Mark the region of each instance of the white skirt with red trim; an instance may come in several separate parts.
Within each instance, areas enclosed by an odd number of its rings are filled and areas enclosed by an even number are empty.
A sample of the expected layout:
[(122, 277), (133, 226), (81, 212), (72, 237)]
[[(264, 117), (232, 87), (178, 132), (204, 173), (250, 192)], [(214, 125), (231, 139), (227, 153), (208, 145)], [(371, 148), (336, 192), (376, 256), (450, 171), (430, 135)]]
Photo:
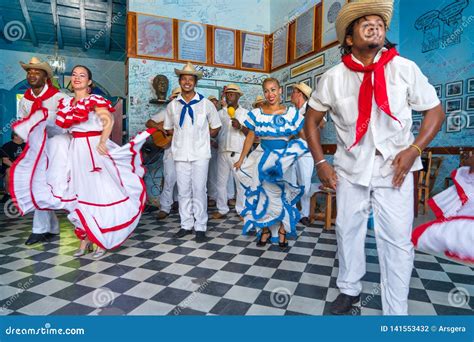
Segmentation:
[[(31, 129), (28, 135), (27, 147), (13, 170), (12, 195), (23, 214), (39, 208), (52, 210), (65, 209), (69, 211), (68, 218), (76, 228), (75, 233), (81, 239), (87, 237), (99, 246), (106, 249), (112, 249), (121, 245), (137, 226), (145, 205), (146, 193), (143, 178), (145, 170), (142, 164), (140, 149), (152, 130), (142, 132), (129, 143), (121, 147), (109, 140), (107, 144), (109, 154), (100, 156), (96, 149), (100, 139), (100, 132), (95, 133), (74, 134), (64, 154), (55, 154), (53, 164), (46, 152), (45, 125), (44, 120), (39, 120), (37, 124), (28, 124)], [(50, 172), (51, 165), (62, 165), (60, 178), (52, 178), (59, 172)]]

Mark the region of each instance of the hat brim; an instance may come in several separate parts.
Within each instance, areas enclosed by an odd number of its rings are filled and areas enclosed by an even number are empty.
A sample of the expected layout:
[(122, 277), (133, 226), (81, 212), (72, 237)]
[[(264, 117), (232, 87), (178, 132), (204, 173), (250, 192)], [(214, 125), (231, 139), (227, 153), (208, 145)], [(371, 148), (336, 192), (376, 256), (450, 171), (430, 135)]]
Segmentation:
[(252, 104), (252, 107), (255, 108), (257, 104), (264, 103), (265, 101), (263, 98), (262, 100), (256, 101)]
[(201, 79), (203, 75), (203, 73), (201, 72), (196, 71), (196, 72), (185, 71), (177, 69), (175, 69), (175, 73), (177, 76), (184, 75), (191, 75), (195, 76), (199, 79)]
[(242, 91), (234, 90), (227, 90), (223, 93), (237, 93), (241, 95), (245, 95), (244, 94)]
[(21, 67), (26, 71), (28, 71), (30, 69), (36, 69), (45, 71), (47, 74), (48, 78), (52, 78), (53, 76), (53, 72), (49, 64), (45, 62), (40, 63), (36, 64), (29, 64), (21, 62), (20, 63)]
[(292, 88), (295, 88), (299, 90), (301, 92), (309, 99), (311, 97), (312, 89), (308, 94), (308, 91), (304, 89), (297, 84), (296, 84), (292, 86), (294, 87)]
[(336, 26), (337, 38), (340, 44), (343, 44), (345, 40), (346, 30), (349, 25), (355, 20), (365, 16), (374, 15), (380, 16), (385, 22), (388, 28), (391, 21), (393, 13), (393, 1), (371, 1), (369, 2), (351, 2), (343, 6), (343, 7), (339, 13), (336, 22)]

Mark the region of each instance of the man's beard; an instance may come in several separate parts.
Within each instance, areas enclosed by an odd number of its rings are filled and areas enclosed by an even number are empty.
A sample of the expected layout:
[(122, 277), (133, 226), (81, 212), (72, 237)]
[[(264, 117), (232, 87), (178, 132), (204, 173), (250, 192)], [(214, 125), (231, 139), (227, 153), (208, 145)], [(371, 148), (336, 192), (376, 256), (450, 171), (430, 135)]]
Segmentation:
[(368, 45), (368, 48), (371, 49), (375, 49), (380, 48), (380, 44), (374, 43), (372, 43)]

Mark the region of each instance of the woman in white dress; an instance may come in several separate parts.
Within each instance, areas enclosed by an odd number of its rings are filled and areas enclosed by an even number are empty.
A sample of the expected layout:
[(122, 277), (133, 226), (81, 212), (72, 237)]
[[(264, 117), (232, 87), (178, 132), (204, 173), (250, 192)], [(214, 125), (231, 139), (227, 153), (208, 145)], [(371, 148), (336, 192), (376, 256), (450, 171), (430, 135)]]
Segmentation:
[[(291, 167), (303, 154), (308, 153), (307, 144), (303, 139), (304, 135), (302, 130), (304, 118), (295, 107), (287, 107), (281, 104), (281, 90), (279, 81), (273, 78), (266, 78), (263, 83), (263, 89), (266, 101), (264, 105), (249, 112), (245, 124), (250, 131), (246, 138), (240, 159), (234, 166), (239, 169), (237, 173), (239, 180), (244, 186), (246, 199), (245, 208), (242, 214), (245, 222), (243, 230), (244, 235), (250, 230), (255, 228), (260, 235), (256, 246), (264, 246), (271, 240), (278, 241), (280, 248), (288, 247), (287, 236), (296, 236), (296, 225), (299, 221), (300, 215), (296, 205), (303, 193), (303, 188), (290, 182)], [(260, 145), (246, 158), (256, 137), (260, 138)]]
[[(62, 170), (50, 170), (43, 146), (30, 146), (22, 161), (15, 169), (16, 182), (14, 188), (16, 202), (21, 211), (25, 214), (39, 206), (44, 210), (66, 209), (69, 213), (68, 218), (74, 226), (76, 235), (81, 240), (80, 249), (73, 255), (78, 257), (92, 251), (92, 243), (97, 244), (97, 249), (92, 257), (98, 258), (105, 254), (105, 250), (115, 248), (121, 245), (133, 231), (137, 225), (145, 205), (146, 193), (143, 178), (145, 170), (142, 165), (140, 149), (146, 139), (155, 129), (150, 129), (137, 135), (131, 142), (121, 147), (109, 140), (113, 125), (113, 118), (111, 114), (114, 110), (110, 101), (100, 96), (89, 94), (92, 83), (92, 75), (89, 69), (83, 66), (75, 66), (72, 71), (71, 81), (75, 97), (59, 101), (56, 124), (70, 132), (72, 137), (66, 161), (56, 164), (66, 165)], [(14, 130), (27, 130), (30, 137), (44, 135), (45, 120), (39, 115), (17, 125)]]

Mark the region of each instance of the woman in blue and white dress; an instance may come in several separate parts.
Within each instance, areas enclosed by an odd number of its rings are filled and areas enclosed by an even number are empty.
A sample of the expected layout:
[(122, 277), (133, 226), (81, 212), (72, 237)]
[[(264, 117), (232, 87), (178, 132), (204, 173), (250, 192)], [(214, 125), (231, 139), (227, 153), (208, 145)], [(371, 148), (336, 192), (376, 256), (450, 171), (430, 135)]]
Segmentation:
[[(271, 240), (279, 242), (279, 246), (283, 248), (288, 247), (287, 236), (296, 236), (296, 225), (300, 218), (296, 205), (303, 193), (303, 187), (291, 183), (290, 178), (292, 165), (308, 151), (302, 130), (304, 118), (295, 107), (287, 108), (281, 104), (281, 90), (279, 81), (273, 78), (266, 78), (263, 83), (263, 89), (266, 101), (264, 105), (249, 112), (245, 124), (249, 129), (239, 161), (233, 165), (239, 170), (237, 173), (239, 180), (244, 186), (246, 199), (245, 208), (242, 214), (245, 222), (243, 232), (245, 234), (255, 228), (260, 235), (256, 246), (264, 246)], [(261, 144), (246, 158), (256, 137), (260, 138)]]

